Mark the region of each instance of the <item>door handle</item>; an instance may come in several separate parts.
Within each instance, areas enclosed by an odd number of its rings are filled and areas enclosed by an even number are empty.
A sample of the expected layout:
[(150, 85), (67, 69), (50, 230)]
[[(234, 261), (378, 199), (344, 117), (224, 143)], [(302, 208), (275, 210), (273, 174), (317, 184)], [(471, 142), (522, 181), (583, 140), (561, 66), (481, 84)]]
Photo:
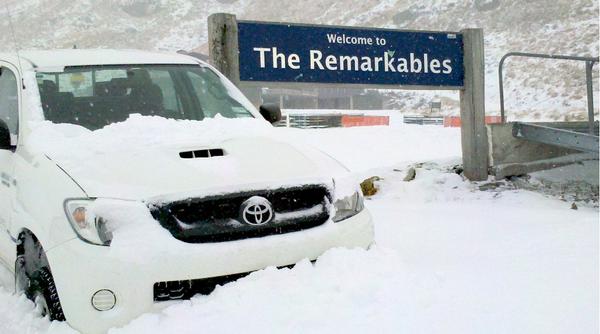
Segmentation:
[(10, 187), (12, 182), (15, 186), (16, 184), (16, 180), (15, 180), (9, 175), (3, 172), (1, 173), (0, 174), (0, 180), (1, 184), (7, 187)]

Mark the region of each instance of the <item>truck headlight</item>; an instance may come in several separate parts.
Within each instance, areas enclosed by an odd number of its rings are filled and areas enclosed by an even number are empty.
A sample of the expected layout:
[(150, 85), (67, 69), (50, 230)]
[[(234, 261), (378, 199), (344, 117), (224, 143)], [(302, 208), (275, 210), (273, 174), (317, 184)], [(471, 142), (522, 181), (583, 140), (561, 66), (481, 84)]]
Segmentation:
[(362, 211), (364, 207), (364, 200), (362, 195), (359, 190), (352, 195), (336, 200), (334, 204), (335, 212), (333, 219), (334, 222), (339, 222), (355, 215)]
[(65, 201), (65, 212), (70, 223), (79, 238), (86, 242), (98, 245), (109, 246), (112, 238), (112, 234), (108, 228), (107, 221), (101, 217), (96, 216), (90, 209), (90, 207), (94, 200), (76, 199)]

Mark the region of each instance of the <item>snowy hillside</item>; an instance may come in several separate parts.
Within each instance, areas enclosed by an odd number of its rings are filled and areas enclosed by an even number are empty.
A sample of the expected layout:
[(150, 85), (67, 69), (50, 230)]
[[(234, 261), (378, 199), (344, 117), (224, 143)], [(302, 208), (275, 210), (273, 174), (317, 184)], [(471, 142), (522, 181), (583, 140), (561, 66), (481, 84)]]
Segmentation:
[[(468, 27), (482, 27), (485, 31), (487, 104), (488, 114), (498, 113), (497, 63), (504, 52), (515, 51), (598, 56), (599, 50), (598, 0), (549, 0), (533, 1), (511, 0), (438, 0), (430, 1), (408, 0), (345, 0), (339, 1), (321, 0), (308, 2), (285, 0), (109, 0), (105, 1), (29, 0), (0, 0), (7, 4), (12, 16), (21, 48), (102, 47), (207, 51), (206, 19), (209, 14), (216, 12), (236, 13), (241, 19), (398, 28), (453, 31)], [(507, 110), (510, 117), (534, 119), (584, 119), (586, 113), (584, 65), (580, 63), (514, 59), (507, 63)], [(458, 93), (421, 93), (396, 91), (391, 94), (396, 102), (391, 107), (410, 113), (428, 111), (427, 103), (433, 99), (441, 99), (444, 106), (442, 113), (457, 113)], [(6, 18), (0, 21), (0, 43), (6, 49), (11, 49), (14, 44), (10, 37)], [(598, 91), (598, 66), (594, 73), (596, 98)], [(1, 6), (0, 17), (7, 18), (6, 8)]]

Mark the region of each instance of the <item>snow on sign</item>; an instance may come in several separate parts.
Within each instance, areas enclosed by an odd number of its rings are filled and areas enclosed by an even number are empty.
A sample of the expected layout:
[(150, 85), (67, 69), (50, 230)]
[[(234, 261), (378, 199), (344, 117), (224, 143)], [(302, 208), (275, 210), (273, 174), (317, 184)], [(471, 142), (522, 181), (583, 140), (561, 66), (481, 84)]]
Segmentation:
[(396, 30), (269, 23), (238, 21), (239, 71), (241, 81), (330, 83), (341, 84), (360, 84), (461, 87), (464, 79), (462, 34), (457, 33), (406, 31)]

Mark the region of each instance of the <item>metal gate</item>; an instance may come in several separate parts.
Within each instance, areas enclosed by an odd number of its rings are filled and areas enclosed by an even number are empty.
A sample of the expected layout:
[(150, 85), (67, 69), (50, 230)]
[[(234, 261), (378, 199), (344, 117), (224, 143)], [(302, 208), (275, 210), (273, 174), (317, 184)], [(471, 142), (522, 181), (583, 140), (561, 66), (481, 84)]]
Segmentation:
[(506, 59), (510, 57), (520, 57), (562, 60), (580, 61), (585, 63), (587, 94), (587, 100), (588, 118), (587, 125), (584, 129), (574, 127), (569, 125), (560, 125), (556, 123), (551, 123), (553, 125), (518, 122), (513, 123), (512, 135), (516, 138), (578, 150), (583, 152), (598, 153), (599, 149), (598, 130), (598, 125), (594, 121), (594, 112), (592, 70), (594, 64), (599, 62), (599, 57), (586, 57), (531, 53), (515, 52), (511, 52), (506, 54), (501, 58), (498, 71), (499, 77), (500, 108), (502, 123), (506, 123), (504, 103), (503, 74), (503, 66)]

